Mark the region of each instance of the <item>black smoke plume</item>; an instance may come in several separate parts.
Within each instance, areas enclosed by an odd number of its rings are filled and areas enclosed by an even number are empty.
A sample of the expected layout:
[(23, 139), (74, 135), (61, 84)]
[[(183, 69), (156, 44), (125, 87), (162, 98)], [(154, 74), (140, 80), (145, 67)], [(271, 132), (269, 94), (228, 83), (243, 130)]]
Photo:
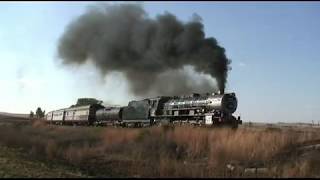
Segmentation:
[[(180, 93), (190, 93), (201, 90), (208, 92), (217, 91), (224, 92), (229, 65), (231, 61), (226, 57), (224, 48), (219, 45), (214, 37), (206, 38), (203, 29), (203, 25), (201, 19), (198, 15), (194, 15), (190, 21), (185, 23), (178, 20), (174, 15), (167, 12), (158, 16), (154, 19), (149, 18), (148, 15), (140, 5), (134, 4), (127, 4), (107, 5), (102, 5), (90, 7), (84, 14), (80, 16), (68, 25), (64, 33), (60, 39), (58, 49), (58, 56), (62, 59), (64, 64), (82, 64), (88, 61), (92, 61), (103, 75), (107, 75), (111, 71), (123, 72), (128, 81), (130, 89), (135, 95), (142, 96), (147, 94), (168, 95), (176, 95)], [(199, 83), (192, 82), (193, 80), (183, 77), (182, 73), (178, 73), (174, 70), (180, 70), (189, 65), (193, 66), (195, 71), (201, 74), (206, 74), (216, 79), (218, 88), (210, 81), (206, 79)]]

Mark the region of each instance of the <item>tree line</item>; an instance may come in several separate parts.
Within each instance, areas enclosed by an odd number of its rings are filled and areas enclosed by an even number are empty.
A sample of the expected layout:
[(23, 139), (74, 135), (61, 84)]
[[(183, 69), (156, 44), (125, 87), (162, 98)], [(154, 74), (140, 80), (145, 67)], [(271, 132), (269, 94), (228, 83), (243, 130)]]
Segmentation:
[(30, 116), (29, 114), (30, 118), (43, 118), (45, 115), (45, 110), (42, 110), (41, 107), (38, 107), (35, 112), (36, 112), (35, 115), (33, 111), (30, 111)]

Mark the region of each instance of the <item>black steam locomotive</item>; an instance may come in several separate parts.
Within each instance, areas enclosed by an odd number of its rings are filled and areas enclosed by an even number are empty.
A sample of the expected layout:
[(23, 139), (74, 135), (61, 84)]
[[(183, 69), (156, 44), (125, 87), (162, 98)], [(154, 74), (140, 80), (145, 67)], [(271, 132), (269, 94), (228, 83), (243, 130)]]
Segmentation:
[(107, 107), (97, 104), (68, 108), (52, 111), (47, 114), (45, 119), (48, 123), (59, 124), (75, 124), (98, 125), (108, 125), (128, 127), (131, 126), (138, 127), (167, 124), (181, 124), (185, 123), (202, 126), (216, 126), (227, 125), (235, 128), (242, 123), (239, 116), (237, 118), (232, 115), (237, 110), (237, 100), (235, 93), (219, 94), (214, 94), (207, 93), (205, 94), (194, 94), (187, 96), (161, 96), (153, 98), (149, 98), (137, 101), (130, 101), (127, 106), (121, 107), (113, 106)]

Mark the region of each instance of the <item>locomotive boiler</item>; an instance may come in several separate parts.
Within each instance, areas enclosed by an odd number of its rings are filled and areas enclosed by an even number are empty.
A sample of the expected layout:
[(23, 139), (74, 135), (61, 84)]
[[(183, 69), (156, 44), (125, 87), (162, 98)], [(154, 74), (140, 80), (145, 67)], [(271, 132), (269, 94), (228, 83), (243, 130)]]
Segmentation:
[(165, 108), (166, 110), (175, 109), (183, 109), (188, 108), (186, 109), (201, 107), (205, 110), (207, 111), (214, 110), (218, 110), (223, 111), (229, 113), (233, 113), (236, 111), (237, 107), (237, 98), (236, 98), (234, 93), (229, 93), (231, 94), (213, 94), (201, 96), (200, 94), (193, 94), (193, 96), (184, 98), (177, 98), (170, 100), (166, 103), (165, 104)]

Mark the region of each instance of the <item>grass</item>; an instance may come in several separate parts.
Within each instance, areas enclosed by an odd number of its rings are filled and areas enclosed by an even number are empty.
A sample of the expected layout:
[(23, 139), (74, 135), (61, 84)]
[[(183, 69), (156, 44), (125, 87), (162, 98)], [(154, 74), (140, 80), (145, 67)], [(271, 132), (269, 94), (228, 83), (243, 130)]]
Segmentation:
[(25, 156), (22, 150), (4, 147), (0, 146), (0, 178), (35, 178), (40, 177), (44, 178), (65, 177), (69, 178), (84, 177), (90, 177), (81, 173), (81, 171), (67, 167), (68, 166), (58, 165), (54, 163), (46, 163), (29, 159)]
[(22, 149), (31, 158), (41, 162), (56, 162), (69, 167), (77, 169), (88, 176), (101, 177), (240, 177), (245, 177), (243, 170), (228, 172), (227, 164), (237, 164), (241, 167), (250, 167), (260, 163), (264, 166), (273, 167), (263, 176), (272, 177), (315, 177), (318, 161), (298, 158), (294, 156), (290, 162), (277, 160), (277, 154), (293, 149), (297, 144), (316, 139), (320, 139), (320, 133), (316, 131), (273, 128), (258, 129), (252, 128), (241, 128), (234, 130), (224, 128), (214, 129), (185, 126), (172, 128), (168, 127), (156, 127), (136, 129), (131, 128), (93, 127), (73, 127), (51, 126), (44, 124), (40, 121), (36, 121), (31, 125), (13, 125), (0, 126), (0, 144), (10, 148)]

